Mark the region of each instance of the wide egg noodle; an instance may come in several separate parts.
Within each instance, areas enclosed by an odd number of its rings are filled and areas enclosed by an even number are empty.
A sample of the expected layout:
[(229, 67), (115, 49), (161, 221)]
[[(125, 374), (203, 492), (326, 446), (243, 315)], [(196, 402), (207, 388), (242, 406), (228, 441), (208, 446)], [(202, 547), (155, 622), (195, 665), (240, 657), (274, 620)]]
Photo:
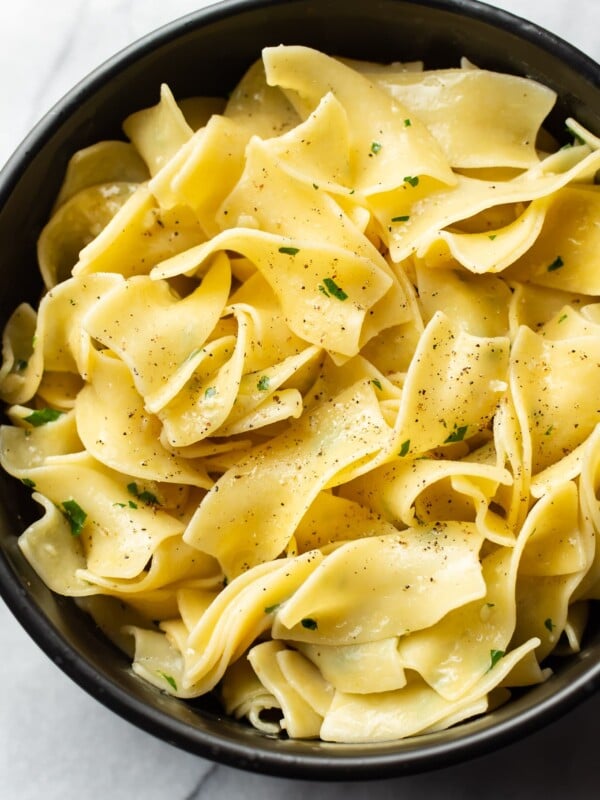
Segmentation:
[(420, 72), (368, 69), (365, 73), (368, 78), (391, 95), (426, 126), (441, 148), (449, 162), (454, 168), (480, 168), (490, 166), (503, 166), (527, 168), (537, 163), (536, 141), (541, 125), (555, 103), (556, 93), (535, 81), (526, 78), (478, 69), (433, 70)]
[(407, 679), (402, 660), (398, 651), (398, 636), (359, 644), (339, 645), (316, 644), (308, 642), (294, 642), (295, 648), (318, 667), (325, 680), (338, 691), (365, 694), (397, 690), (406, 685)]
[(224, 312), (231, 285), (231, 276), (228, 257), (220, 252), (209, 266), (199, 285), (185, 297), (176, 296), (166, 281), (155, 281), (146, 276), (137, 276), (116, 284), (113, 291), (107, 292), (86, 317), (84, 325), (89, 335), (118, 355), (130, 369), (136, 387), (149, 411), (157, 413), (175, 397), (192, 375), (202, 353), (202, 348)]
[(524, 439), (524, 453), (526, 462), (536, 474), (582, 443), (593, 431), (598, 421), (598, 405), (596, 397), (588, 388), (595, 385), (600, 376), (600, 344), (597, 338), (589, 336), (557, 341), (550, 341), (522, 326), (513, 344), (510, 375), (511, 387)]
[(142, 399), (136, 390), (127, 366), (119, 359), (99, 353), (95, 357), (89, 383), (78, 393), (75, 407), (78, 432), (86, 450), (99, 461), (108, 466), (134, 477), (150, 481), (159, 481), (189, 485), (208, 489), (214, 484), (201, 465), (176, 455), (162, 446), (160, 440), (161, 428), (160, 421), (145, 409)]
[(247, 658), (241, 658), (228, 668), (221, 683), (220, 696), (226, 713), (236, 719), (247, 718), (252, 727), (266, 734), (278, 734), (281, 729), (279, 722), (270, 719), (274, 711), (281, 711), (280, 705), (272, 693), (268, 691), (258, 678)]
[(428, 267), (436, 267), (440, 262), (444, 265), (454, 259), (465, 268), (476, 274), (501, 272), (529, 251), (536, 241), (543, 227), (550, 202), (548, 198), (534, 200), (518, 218), (502, 228), (490, 229), (484, 232), (471, 233), (442, 230), (435, 233), (431, 240), (424, 242), (419, 249), (418, 255), (423, 258)]
[(600, 295), (600, 280), (598, 276), (600, 264), (600, 230), (596, 223), (600, 214), (600, 187), (592, 185), (564, 187), (554, 194), (546, 214), (538, 237), (531, 243), (531, 247), (516, 260), (508, 272), (509, 277), (519, 276), (519, 280), (526, 281), (566, 291), (592, 295)]
[(286, 561), (272, 561), (261, 564), (230, 582), (200, 617), (188, 635), (183, 653), (185, 661), (185, 687), (195, 684), (197, 694), (203, 693), (217, 684), (230, 663), (240, 658), (257, 638), (271, 627), (274, 612), (278, 605), (288, 598), (317, 566), (323, 556), (317, 551), (313, 551), (297, 558)]
[(456, 185), (449, 187), (424, 178), (415, 186), (405, 184), (400, 190), (383, 193), (369, 199), (369, 204), (380, 225), (381, 236), (389, 249), (392, 261), (400, 262), (431, 240), (432, 231), (441, 230), (493, 206), (510, 203), (527, 202), (547, 197), (573, 181), (592, 184), (595, 172), (600, 168), (600, 151), (590, 152), (588, 147), (573, 148), (571, 154), (565, 151), (548, 157), (537, 166), (509, 180), (486, 180), (458, 174)]
[(441, 306), (444, 312), (455, 325), (461, 327), (468, 333), (475, 336), (488, 337), (506, 336), (509, 332), (508, 310), (512, 294), (505, 282), (492, 275), (472, 276), (460, 269), (459, 264), (453, 264), (454, 268), (431, 270), (418, 261), (415, 265), (415, 274), (418, 293), (418, 303), (425, 323), (429, 322)]
[(182, 521), (156, 506), (133, 500), (127, 477), (105, 467), (85, 452), (56, 454), (49, 452), (46, 438), (35, 452), (28, 429), (4, 426), (1, 430), (2, 467), (13, 476), (32, 483), (38, 492), (64, 510), (64, 503), (75, 503), (85, 515), (78, 535), (85, 551), (88, 568), (98, 575), (107, 577), (134, 578), (143, 570), (154, 550), (164, 539), (182, 533), (185, 527)]
[(156, 106), (136, 112), (128, 117), (123, 124), (123, 129), (146, 163), (151, 175), (156, 174), (180, 149), (191, 137), (193, 132), (176, 102), (167, 84), (162, 84), (160, 91), (160, 101)]
[(70, 158), (62, 185), (54, 205), (54, 212), (80, 191), (93, 186), (124, 183), (135, 184), (143, 183), (150, 177), (146, 165), (132, 144), (117, 140), (105, 140), (89, 146), (78, 151)]
[(439, 523), (433, 527), (414, 528), (384, 536), (368, 537), (341, 545), (326, 557), (311, 576), (278, 613), (272, 632), (273, 638), (344, 645), (380, 640), (428, 627), (456, 607), (482, 596), (485, 592), (478, 555), (482, 540), (473, 526), (466, 523)]
[(419, 455), (439, 445), (467, 438), (487, 425), (492, 418), (500, 395), (505, 390), (508, 370), (509, 340), (505, 337), (475, 337), (456, 327), (441, 311), (436, 313), (424, 331), (409, 368), (403, 388), (401, 403), (395, 427), (394, 449), (399, 455)]
[(82, 249), (72, 271), (73, 276), (100, 272), (115, 272), (127, 277), (148, 274), (156, 264), (205, 240), (205, 234), (192, 210), (188, 206), (180, 205), (164, 210), (159, 207), (146, 185), (142, 183), (126, 201), (103, 229), (100, 234)]
[(372, 386), (358, 384), (319, 406), (306, 418), (301, 418), (286, 431), (264, 445), (259, 445), (223, 476), (203, 501), (185, 533), (187, 542), (217, 557), (227, 576), (236, 575), (248, 567), (277, 557), (287, 545), (296, 527), (320, 490), (333, 482), (342, 468), (376, 452), (386, 444), (389, 437), (389, 429), (382, 418)]
[(416, 118), (409, 126), (405, 121), (411, 116), (407, 110), (366, 78), (342, 63), (307, 47), (292, 46), (264, 48), (263, 55), (268, 83), (295, 91), (312, 111), (327, 92), (331, 91), (346, 111), (352, 137), (351, 148), (353, 187), (365, 195), (391, 190), (403, 184), (406, 176), (428, 175), (452, 186), (455, 179), (436, 141)]
[(137, 192), (139, 184), (120, 181), (83, 188), (58, 208), (42, 231), (38, 240), (37, 252), (40, 269), (46, 288), (50, 289), (70, 277), (75, 266), (78, 262), (80, 252), (92, 242)]
[(540, 640), (532, 639), (509, 653), (484, 675), (467, 694), (455, 701), (445, 699), (422, 681), (415, 680), (395, 692), (384, 692), (377, 694), (356, 694), (336, 692), (321, 729), (321, 738), (326, 741), (361, 742), (386, 741), (411, 736), (430, 728), (442, 719), (459, 714), (461, 708), (470, 707), (473, 702), (483, 698), (502, 681), (515, 664), (537, 645)]
[(405, 527), (447, 519), (461, 519), (465, 521), (475, 521), (478, 529), (485, 537), (499, 544), (510, 545), (515, 541), (511, 529), (497, 520), (495, 525), (487, 516), (490, 502), (496, 495), (499, 485), (512, 485), (512, 476), (507, 470), (495, 464), (478, 463), (466, 460), (421, 458), (417, 459), (402, 458), (369, 472), (342, 487), (341, 493), (373, 509), (395, 525)]
[(42, 378), (43, 370), (43, 358), (40, 349), (35, 347), (35, 332), (37, 324), (37, 314), (29, 304), (23, 302), (12, 313), (3, 331), (2, 344), (2, 365), (0, 369), (0, 396), (5, 403), (21, 403), (29, 401), (35, 393)]
[[(282, 712), (283, 718), (281, 724), (282, 729), (286, 730), (290, 737), (309, 738), (318, 738), (323, 718), (305, 698), (305, 694), (311, 689), (304, 684), (301, 691), (288, 680), (281, 667), (281, 658), (286, 651), (285, 646), (275, 641), (260, 643), (252, 648), (247, 656), (257, 676), (265, 687), (277, 700)], [(299, 654), (295, 654), (299, 658), (303, 658)]]
[(40, 302), (36, 332), (36, 348), (43, 356), (44, 371), (71, 372), (87, 378), (94, 347), (91, 334), (86, 330), (82, 320), (91, 313), (105, 294), (123, 285), (122, 276), (110, 273), (98, 273), (91, 275), (68, 279), (49, 291)]

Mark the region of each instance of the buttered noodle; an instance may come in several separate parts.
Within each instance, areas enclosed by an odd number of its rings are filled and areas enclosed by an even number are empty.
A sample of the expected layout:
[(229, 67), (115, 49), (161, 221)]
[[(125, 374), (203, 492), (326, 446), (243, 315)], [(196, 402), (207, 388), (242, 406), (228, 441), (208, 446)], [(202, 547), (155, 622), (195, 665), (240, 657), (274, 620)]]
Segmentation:
[(132, 114), (123, 125), (129, 142), (102, 142), (75, 154), (38, 249), (46, 291), (37, 309), (17, 307), (4, 332), (0, 390), (11, 423), (0, 430), (0, 455), (4, 469), (30, 486), (44, 514), (19, 537), (25, 556), (52, 591), (74, 597), (131, 657), (134, 672), (165, 692), (187, 699), (215, 690), (228, 713), (266, 732), (347, 742), (388, 740), (446, 728), (506, 701), (510, 688), (536, 684), (548, 678), (547, 655), (578, 650), (591, 600), (600, 599), (599, 505), (600, 253), (600, 140), (569, 119), (573, 143), (561, 150), (540, 127), (556, 101), (552, 91), (530, 80), (481, 70), (466, 61), (457, 69), (426, 71), (418, 64), (388, 66), (337, 60), (305, 47), (267, 47), (225, 103), (204, 97), (177, 101), (163, 85), (158, 106)]

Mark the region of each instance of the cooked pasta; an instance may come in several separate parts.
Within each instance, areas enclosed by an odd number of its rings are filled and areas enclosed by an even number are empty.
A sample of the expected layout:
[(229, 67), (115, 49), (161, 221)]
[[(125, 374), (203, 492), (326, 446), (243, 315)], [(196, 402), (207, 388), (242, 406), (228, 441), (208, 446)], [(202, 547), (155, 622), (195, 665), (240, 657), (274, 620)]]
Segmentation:
[(74, 155), (37, 252), (45, 291), (38, 308), (19, 305), (4, 330), (0, 391), (10, 423), (0, 429), (2, 468), (31, 488), (42, 513), (19, 537), (21, 550), (48, 587), (81, 603), (104, 632), (129, 654), (136, 675), (182, 700), (214, 691), (229, 714), (266, 733), (350, 743), (391, 740), (448, 728), (506, 702), (512, 688), (543, 682), (552, 672), (547, 656), (579, 649), (591, 601), (600, 599), (600, 411), (595, 387), (600, 385), (600, 140), (570, 119), (571, 143), (561, 150), (542, 126), (556, 99), (553, 91), (529, 79), (482, 70), (465, 61), (455, 69), (428, 71), (419, 64), (382, 65), (336, 59), (304, 46), (267, 47), (225, 102), (210, 98), (175, 99), (166, 85), (156, 106), (134, 112), (123, 124), (128, 142), (101, 142)]

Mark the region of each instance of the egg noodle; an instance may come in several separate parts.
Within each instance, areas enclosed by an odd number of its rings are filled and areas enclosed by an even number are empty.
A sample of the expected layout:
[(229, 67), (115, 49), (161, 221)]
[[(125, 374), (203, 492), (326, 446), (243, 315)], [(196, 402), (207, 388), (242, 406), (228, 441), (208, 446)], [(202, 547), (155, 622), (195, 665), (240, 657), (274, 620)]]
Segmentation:
[(529, 79), (485, 71), (465, 61), (456, 69), (427, 71), (418, 63), (388, 65), (339, 60), (303, 46), (267, 47), (225, 102), (210, 98), (175, 99), (164, 85), (157, 106), (133, 113), (123, 124), (129, 141), (103, 141), (74, 154), (50, 220), (39, 237), (39, 262), (46, 290), (37, 310), (24, 303), (15, 310), (4, 331), (0, 394), (9, 407), (0, 436), (1, 466), (32, 489), (43, 515), (19, 536), (21, 551), (52, 591), (73, 597), (132, 659), (134, 673), (165, 692), (185, 699), (216, 691), (227, 713), (267, 733), (345, 742), (384, 741), (442, 729), (494, 708), (508, 698), (510, 690), (548, 679), (547, 655), (578, 651), (591, 600), (600, 599), (600, 507), (600, 255), (600, 140), (569, 119), (572, 144), (561, 149), (541, 127), (557, 98), (551, 90)]

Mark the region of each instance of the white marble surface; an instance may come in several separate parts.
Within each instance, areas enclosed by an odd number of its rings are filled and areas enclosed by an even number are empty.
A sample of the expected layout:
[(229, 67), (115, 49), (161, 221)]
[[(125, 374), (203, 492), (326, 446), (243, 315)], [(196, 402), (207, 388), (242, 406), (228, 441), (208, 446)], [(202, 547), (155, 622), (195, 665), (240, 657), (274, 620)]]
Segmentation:
[[(597, 743), (600, 732), (600, 694), (539, 733), (489, 756), (431, 774), (383, 781), (371, 786), (365, 783), (314, 784), (247, 774), (181, 752), (124, 722), (78, 688), (32, 643), (0, 601), (0, 799), (5, 800), (86, 800), (143, 798), (147, 800), (274, 798), (300, 799), (310, 792), (314, 800), (359, 799), (374, 791), (380, 800), (395, 798), (443, 798), (469, 800), (476, 798), (591, 798), (597, 796)], [(4, 162), (29, 129), (70, 87), (102, 61), (138, 37), (172, 19), (208, 4), (199, 0), (170, 0), (161, 4), (145, 0), (0, 0), (0, 165)], [(592, 0), (499, 0), (496, 5), (540, 23), (600, 61), (600, 1)]]

